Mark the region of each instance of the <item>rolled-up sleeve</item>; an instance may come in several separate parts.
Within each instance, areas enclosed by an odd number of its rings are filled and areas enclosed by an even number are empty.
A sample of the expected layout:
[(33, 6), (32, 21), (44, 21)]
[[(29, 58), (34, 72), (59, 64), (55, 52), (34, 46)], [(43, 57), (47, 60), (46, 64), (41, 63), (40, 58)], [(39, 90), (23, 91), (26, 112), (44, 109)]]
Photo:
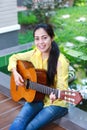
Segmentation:
[(13, 69), (11, 68), (16, 68), (17, 62), (17, 60), (22, 60), (29, 61), (29, 60), (33, 53), (33, 51), (29, 51), (27, 52), (23, 53), (25, 52), (22, 53), (14, 54), (9, 58), (8, 71), (11, 71)]

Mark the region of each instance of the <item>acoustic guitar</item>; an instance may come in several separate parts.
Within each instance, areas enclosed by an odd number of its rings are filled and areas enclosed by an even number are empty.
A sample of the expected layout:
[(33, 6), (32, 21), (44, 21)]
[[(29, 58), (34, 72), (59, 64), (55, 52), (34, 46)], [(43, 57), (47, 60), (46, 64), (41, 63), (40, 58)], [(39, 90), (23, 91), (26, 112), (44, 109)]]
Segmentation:
[(80, 103), (82, 101), (82, 97), (80, 93), (76, 91), (68, 90), (61, 90), (61, 91), (57, 89), (49, 87), (48, 85), (47, 87), (47, 80), (46, 71), (41, 69), (35, 69), (32, 63), (30, 62), (18, 60), (17, 63), (17, 71), (20, 73), (24, 80), (25, 81), (24, 86), (16, 86), (13, 74), (12, 72), (10, 83), (10, 90), (12, 98), (14, 101), (18, 101), (22, 99), (24, 99), (29, 102), (42, 101), (44, 98), (45, 94), (50, 95), (51, 91), (52, 92), (57, 96), (55, 97), (60, 100), (65, 100), (65, 101), (76, 105)]

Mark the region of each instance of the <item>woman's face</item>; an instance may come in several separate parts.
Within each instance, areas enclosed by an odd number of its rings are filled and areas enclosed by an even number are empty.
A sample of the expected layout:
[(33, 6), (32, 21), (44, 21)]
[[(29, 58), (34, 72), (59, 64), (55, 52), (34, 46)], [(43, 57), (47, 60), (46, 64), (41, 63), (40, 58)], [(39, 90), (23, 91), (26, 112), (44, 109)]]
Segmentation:
[(51, 46), (52, 40), (53, 40), (43, 28), (40, 28), (36, 30), (35, 33), (34, 37), (35, 43), (35, 44), (39, 50), (43, 53), (48, 52), (48, 54), (51, 48)]

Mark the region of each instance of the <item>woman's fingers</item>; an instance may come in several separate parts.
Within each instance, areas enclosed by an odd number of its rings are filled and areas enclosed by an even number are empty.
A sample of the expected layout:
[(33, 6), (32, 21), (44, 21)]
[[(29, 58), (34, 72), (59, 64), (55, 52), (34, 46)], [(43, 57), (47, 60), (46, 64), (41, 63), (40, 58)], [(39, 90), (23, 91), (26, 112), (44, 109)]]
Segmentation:
[(14, 75), (15, 82), (17, 86), (23, 86), (24, 85), (24, 81), (21, 75), (16, 71), (13, 73)]
[(52, 104), (56, 99), (55, 93), (54, 95), (53, 92), (52, 92), (49, 97), (50, 97), (50, 103)]

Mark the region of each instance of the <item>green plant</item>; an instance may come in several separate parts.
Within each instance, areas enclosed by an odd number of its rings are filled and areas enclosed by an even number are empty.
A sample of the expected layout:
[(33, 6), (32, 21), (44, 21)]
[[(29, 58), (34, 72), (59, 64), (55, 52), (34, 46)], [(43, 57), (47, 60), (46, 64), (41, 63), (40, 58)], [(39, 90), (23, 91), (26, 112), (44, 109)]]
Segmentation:
[(25, 0), (24, 2), (24, 6), (26, 6), (27, 7), (29, 11), (33, 12), (33, 13), (36, 17), (37, 18), (39, 23), (42, 22), (44, 22), (49, 23), (50, 17), (54, 14), (53, 12), (55, 9), (55, 5), (57, 8), (58, 3), (57, 5), (58, 1), (56, 4), (56, 1), (52, 2), (48, 1), (50, 0), (44, 1), (39, 1), (35, 2), (31, 0), (29, 1), (30, 0)]
[[(74, 64), (78, 64), (84, 68), (86, 68), (87, 64), (87, 40), (83, 42), (79, 41), (78, 41), (74, 38), (78, 36), (82, 36), (86, 38), (87, 38), (87, 23), (86, 19), (83, 23), (83, 21), (79, 21), (78, 23), (78, 21), (81, 17), (84, 18), (86, 18), (86, 14), (87, 8), (85, 7), (74, 7), (70, 8), (66, 8), (68, 9), (63, 8), (59, 10), (56, 11), (56, 15), (50, 18), (52, 19), (50, 20), (53, 24), (55, 29), (55, 39), (58, 43), (60, 47), (62, 53), (63, 52), (74, 66)], [(67, 43), (71, 43), (73, 45), (72, 47), (68, 46), (67, 48)], [(64, 15), (68, 15), (70, 17), (68, 18), (63, 18)]]
[(32, 31), (28, 31), (25, 33), (19, 33), (19, 36), (18, 41), (20, 44), (24, 44), (30, 42), (32, 42), (34, 40), (33, 37)]
[(87, 0), (74, 0), (74, 6), (83, 6), (87, 5)]
[[(57, 41), (60, 47), (62, 53), (63, 52), (67, 57), (73, 65), (76, 64), (78, 64), (84, 68), (86, 68), (87, 64), (86, 66), (87, 60), (87, 41), (83, 42), (82, 42), (75, 40), (75, 37), (79, 36), (83, 36), (87, 38), (87, 21), (82, 22), (84, 21), (77, 22), (77, 21), (80, 17), (84, 17), (86, 18), (87, 14), (86, 16), (87, 8), (85, 7), (70, 7), (72, 8), (67, 8), (57, 9), (56, 8), (55, 13), (54, 15), (50, 17), (50, 22), (53, 26), (55, 30), (55, 37), (56, 43)], [(26, 34), (22, 35), (21, 34), (21, 38), (19, 40), (23, 45), (23, 41), (24, 43), (31, 41), (31, 39), (33, 40), (30, 36), (31, 34), (29, 30)], [(73, 43), (73, 47), (68, 46), (67, 48), (66, 43), (68, 42)], [(65, 19), (61, 16), (66, 15), (68, 14), (70, 17), (66, 19)], [(18, 36), (20, 37), (20, 35)]]
[(22, 25), (24, 24), (28, 25), (29, 24), (34, 24), (38, 22), (36, 21), (38, 21), (36, 17), (33, 13), (34, 12), (24, 11), (23, 12), (19, 12), (18, 15), (18, 23)]

